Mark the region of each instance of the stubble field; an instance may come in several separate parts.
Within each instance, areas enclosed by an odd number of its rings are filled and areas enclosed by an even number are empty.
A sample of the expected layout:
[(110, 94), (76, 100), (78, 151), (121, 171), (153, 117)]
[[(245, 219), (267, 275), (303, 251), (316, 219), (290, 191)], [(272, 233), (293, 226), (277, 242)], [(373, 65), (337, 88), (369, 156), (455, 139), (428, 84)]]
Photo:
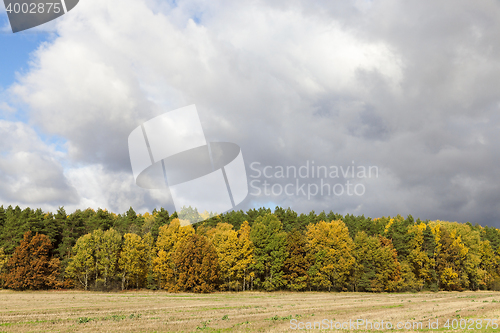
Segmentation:
[[(491, 321), (487, 329), (488, 319), (495, 319), (500, 326), (500, 292), (450, 292), (406, 294), (332, 293), (307, 292), (303, 293), (281, 292), (270, 293), (258, 292), (200, 294), (135, 291), (108, 293), (72, 291), (22, 292), (0, 290), (0, 332), (235, 332), (272, 332), (297, 331), (292, 328), (307, 327), (325, 319), (322, 330), (316, 329), (306, 331), (350, 332), (422, 332), (426, 331), (453, 332), (500, 332), (500, 328), (494, 329)], [(389, 322), (395, 327), (405, 324), (407, 328), (397, 330), (375, 329), (383, 324), (386, 328)], [(353, 326), (346, 327), (350, 319), (352, 324), (358, 319), (366, 320), (358, 329), (352, 330)], [(428, 330), (429, 319), (432, 323), (439, 322), (439, 330)], [(408, 325), (417, 325), (422, 322), (422, 328), (408, 329)], [(443, 328), (449, 318), (450, 329)]]

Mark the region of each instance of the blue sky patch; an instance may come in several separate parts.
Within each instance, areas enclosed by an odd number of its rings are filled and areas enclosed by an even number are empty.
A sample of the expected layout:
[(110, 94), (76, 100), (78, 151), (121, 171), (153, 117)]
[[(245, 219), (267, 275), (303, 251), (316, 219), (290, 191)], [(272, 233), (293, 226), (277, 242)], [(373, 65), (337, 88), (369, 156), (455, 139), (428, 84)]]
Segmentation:
[(16, 76), (16, 72), (21, 73), (26, 72), (29, 68), (29, 62), (31, 54), (45, 41), (49, 40), (51, 34), (45, 33), (36, 33), (30, 32), (13, 34), (8, 32), (0, 32), (0, 90), (3, 90), (9, 87), (15, 80)]

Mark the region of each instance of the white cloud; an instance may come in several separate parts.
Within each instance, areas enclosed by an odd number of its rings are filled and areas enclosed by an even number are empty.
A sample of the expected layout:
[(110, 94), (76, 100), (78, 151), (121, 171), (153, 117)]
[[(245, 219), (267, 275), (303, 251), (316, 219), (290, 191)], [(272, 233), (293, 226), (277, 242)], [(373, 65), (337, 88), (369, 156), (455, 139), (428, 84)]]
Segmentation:
[(151, 211), (155, 207), (167, 203), (170, 198), (160, 191), (150, 192), (137, 187), (134, 183), (133, 177), (127, 172), (106, 172), (102, 166), (96, 165), (91, 166), (72, 168), (66, 171), (66, 175), (69, 183), (77, 189), (80, 198), (79, 203), (67, 206), (69, 210), (85, 207), (99, 208), (106, 209), (116, 212), (123, 212), (128, 210), (131, 205), (138, 212)]
[(0, 197), (5, 202), (14, 202), (38, 205), (57, 202), (64, 203), (74, 203), (78, 200), (75, 189), (70, 186), (65, 178), (63, 169), (58, 159), (62, 156), (52, 147), (48, 146), (39, 138), (34, 130), (22, 123), (0, 120), (0, 135), (2, 139), (0, 143)]
[(0, 112), (4, 112), (10, 114), (14, 113), (16, 110), (8, 104), (5, 102), (0, 102)]

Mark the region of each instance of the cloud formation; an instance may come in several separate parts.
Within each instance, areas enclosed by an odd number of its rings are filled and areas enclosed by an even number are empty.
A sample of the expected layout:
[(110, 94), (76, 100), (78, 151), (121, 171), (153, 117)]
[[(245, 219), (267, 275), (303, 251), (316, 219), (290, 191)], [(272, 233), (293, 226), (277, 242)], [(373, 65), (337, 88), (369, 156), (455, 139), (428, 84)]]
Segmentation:
[[(234, 141), (241, 146), (249, 174), (251, 162), (260, 162), (262, 166), (302, 166), (308, 161), (327, 166), (373, 165), (379, 168), (379, 177), (362, 180), (367, 190), (363, 196), (255, 196), (248, 196), (241, 209), (269, 205), (289, 206), (297, 211), (324, 210), (373, 216), (407, 214), (422, 218), (467, 221), (499, 226), (499, 173), (496, 163), (500, 156), (497, 146), (499, 119), (498, 81), (500, 68), (498, 43), (500, 7), (490, 2), (444, 1), (438, 3), (383, 1), (318, 2), (294, 1), (182, 1), (175, 5), (166, 1), (87, 0), (53, 24), (59, 36), (38, 50), (29, 71), (10, 87), (9, 93), (29, 110), (29, 124), (15, 125), (35, 128), (45, 135), (64, 138), (66, 151), (51, 153), (59, 159), (47, 160), (30, 155), (41, 149), (34, 142), (26, 148), (9, 148), (16, 157), (2, 165), (2, 173), (16, 184), (42, 184), (47, 200), (19, 185), (0, 188), (3, 201), (48, 206), (58, 204), (73, 207), (99, 206), (122, 212), (132, 205), (140, 210), (169, 205), (168, 195), (141, 190), (133, 182), (127, 147), (127, 135), (141, 123), (161, 113), (196, 103), (208, 141)], [(48, 172), (43, 181), (18, 167), (33, 163)], [(287, 184), (291, 179), (272, 179), (273, 183)]]

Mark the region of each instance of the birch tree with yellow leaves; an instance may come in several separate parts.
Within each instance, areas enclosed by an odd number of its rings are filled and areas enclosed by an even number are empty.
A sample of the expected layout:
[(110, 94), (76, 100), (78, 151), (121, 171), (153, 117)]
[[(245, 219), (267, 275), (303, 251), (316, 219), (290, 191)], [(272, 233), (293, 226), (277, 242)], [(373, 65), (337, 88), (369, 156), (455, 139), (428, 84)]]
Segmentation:
[(175, 286), (177, 282), (177, 278), (178, 274), (173, 255), (181, 242), (195, 234), (194, 228), (190, 225), (185, 226), (181, 226), (179, 219), (173, 219), (169, 225), (165, 225), (159, 228), (159, 235), (156, 244), (157, 257), (154, 260), (154, 271), (157, 275), (160, 289), (175, 290)]
[(307, 250), (312, 256), (314, 262), (309, 270), (311, 277), (311, 282), (313, 286), (321, 289), (326, 288), (330, 291), (332, 287), (338, 290), (347, 290), (347, 284), (349, 276), (355, 264), (355, 259), (352, 253), (354, 249), (354, 241), (350, 238), (348, 229), (343, 221), (337, 220), (329, 222), (322, 221), (316, 224), (309, 225), (307, 229)]
[(146, 271), (146, 265), (144, 243), (139, 235), (131, 233), (124, 234), (123, 244), (119, 260), (119, 267), (121, 274), (121, 286), (122, 290), (127, 289), (131, 282), (137, 289), (145, 279)]

